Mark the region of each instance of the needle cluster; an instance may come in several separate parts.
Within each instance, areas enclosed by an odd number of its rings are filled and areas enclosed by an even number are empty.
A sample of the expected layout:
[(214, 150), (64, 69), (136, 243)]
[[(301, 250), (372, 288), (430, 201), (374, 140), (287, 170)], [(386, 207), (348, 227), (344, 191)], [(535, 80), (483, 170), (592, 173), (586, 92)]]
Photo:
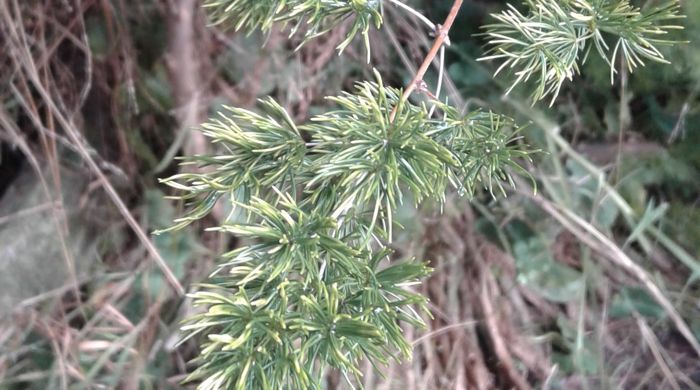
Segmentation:
[(673, 22), (682, 17), (679, 13), (680, 5), (678, 0), (671, 0), (660, 6), (649, 9), (641, 9), (632, 5), (629, 0), (525, 0), (526, 11), (522, 12), (510, 4), (502, 13), (491, 15), (496, 19), (495, 23), (484, 26), (490, 50), (481, 60), (494, 60), (502, 62), (496, 73), (506, 70), (514, 72), (515, 80), (508, 93), (517, 85), (532, 79), (537, 80), (531, 96), (534, 102), (550, 95), (552, 104), (564, 82), (580, 73), (579, 66), (592, 50), (605, 60), (611, 70), (611, 83), (616, 72), (616, 65), (619, 61), (631, 72), (648, 60), (667, 63), (658, 46), (673, 44), (674, 40), (664, 39), (670, 30), (683, 28)]
[(292, 34), (301, 31), (304, 35), (304, 42), (324, 34), (349, 19), (351, 24), (345, 39), (337, 46), (341, 52), (352, 40), (357, 34), (361, 34), (369, 51), (370, 44), (368, 35), (370, 27), (380, 28), (382, 24), (381, 1), (377, 0), (205, 0), (204, 5), (215, 24), (232, 24), (235, 29), (250, 32), (257, 29), (267, 31), (276, 23), (290, 23), (292, 27)]
[[(385, 86), (377, 73), (375, 82), (359, 82), (354, 91), (328, 98), (333, 110), (296, 125), (284, 108), (270, 98), (261, 100), (258, 112), (229, 107), (200, 128), (219, 150), (217, 154), (186, 157), (183, 163), (198, 167), (164, 180), (186, 204), (186, 211), (170, 229), (180, 229), (208, 215), (218, 202), (232, 211), (215, 231), (244, 238), (247, 245), (222, 255), (222, 260), (208, 282), (198, 286), (192, 298), (203, 311), (187, 320), (185, 340), (197, 335), (206, 336), (195, 370), (187, 380), (198, 381), (200, 389), (321, 389), (326, 368), (338, 369), (350, 383), (361, 383), (360, 361), (367, 360), (377, 368), (390, 360), (410, 357), (412, 347), (401, 331), (403, 326), (424, 327), (423, 316), (428, 315), (426, 298), (408, 289), (432, 272), (424, 261), (396, 259), (389, 247), (397, 223), (393, 220), (397, 207), (410, 199), (416, 206), (427, 199), (442, 203), (448, 190), (471, 197), (480, 190), (505, 194), (504, 184), (514, 185), (510, 173), (528, 174), (519, 164), (532, 154), (518, 142), (520, 128), (508, 117), (485, 111), (462, 112), (433, 98), (428, 103), (414, 104), (407, 100), (416, 83), (405, 91)], [(497, 72), (511, 68), (517, 76), (514, 85), (537, 78), (534, 100), (557, 95), (564, 81), (579, 73), (580, 64), (592, 50), (605, 59), (614, 75), (618, 55), (630, 70), (649, 60), (666, 62), (657, 45), (670, 43), (661, 37), (676, 26), (669, 22), (679, 18), (677, 0), (648, 11), (633, 7), (628, 0), (527, 0), (525, 14), (513, 7), (495, 16), (497, 22), (486, 27), (491, 52), (483, 58), (503, 61)], [(205, 0), (215, 23), (233, 22), (236, 29), (268, 31), (275, 22), (293, 23), (292, 32), (301, 29), (308, 40), (351, 19), (348, 37), (338, 46), (342, 50), (359, 33), (368, 45), (368, 28), (382, 25), (381, 0)], [(447, 20), (453, 22), (462, 1), (456, 1)]]
[[(513, 120), (495, 114), (477, 111), (464, 116), (455, 109), (436, 101), (442, 116), (431, 118), (429, 107), (400, 101), (402, 90), (386, 87), (377, 75), (377, 82), (359, 82), (354, 92), (328, 98), (338, 108), (296, 126), (282, 107), (270, 99), (261, 100), (260, 113), (230, 108), (201, 126), (204, 134), (221, 150), (217, 155), (188, 157), (184, 163), (199, 165), (199, 173), (182, 173), (162, 181), (178, 190), (178, 197), (186, 201), (188, 211), (172, 228), (180, 228), (206, 215), (217, 201), (223, 198), (230, 207), (242, 212), (244, 222), (226, 221), (214, 230), (250, 239), (251, 244), (224, 254), (216, 273), (192, 295), (195, 305), (206, 307), (205, 311), (189, 319), (184, 328), (188, 338), (199, 334), (206, 335), (197, 368), (188, 379), (200, 381), (200, 389), (236, 388), (243, 389), (321, 388), (322, 371), (332, 366), (348, 377), (360, 377), (359, 362), (365, 358), (379, 367), (392, 358), (410, 357), (411, 347), (400, 326), (424, 327), (421, 313), (426, 314), (426, 298), (407, 289), (431, 272), (425, 263), (414, 260), (390, 261), (393, 253), (386, 246), (392, 234), (394, 211), (408, 193), (416, 203), (429, 198), (440, 202), (450, 187), (468, 195), (480, 188), (493, 189), (509, 179), (507, 167), (519, 168), (517, 161), (529, 155), (519, 147)], [(395, 105), (400, 106), (393, 122), (389, 118)]]

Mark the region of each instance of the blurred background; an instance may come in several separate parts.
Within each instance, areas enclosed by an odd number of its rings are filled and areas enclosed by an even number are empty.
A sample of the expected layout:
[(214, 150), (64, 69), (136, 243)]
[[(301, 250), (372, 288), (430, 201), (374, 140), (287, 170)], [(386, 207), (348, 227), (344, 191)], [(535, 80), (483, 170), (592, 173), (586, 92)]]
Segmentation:
[[(300, 41), (283, 30), (247, 35), (209, 26), (197, 0), (0, 0), (0, 389), (174, 389), (195, 387), (181, 383), (199, 349), (193, 340), (177, 347), (179, 321), (193, 313), (190, 302), (179, 294), (207, 277), (221, 252), (238, 244), (234, 237), (203, 231), (223, 218), (217, 213), (181, 232), (152, 236), (151, 231), (168, 226), (184, 205), (164, 198), (170, 191), (157, 181), (178, 172), (176, 156), (214, 151), (194, 128), (223, 104), (253, 108), (258, 97), (273, 95), (300, 123), (330, 107), (323, 97), (351, 89), (354, 81), (371, 79), (374, 66), (392, 86), (406, 86), (433, 40), (417, 19), (385, 2), (385, 28), (372, 33), (371, 65), (359, 40), (339, 57), (334, 48), (345, 36), (341, 28), (294, 51)], [(527, 127), (524, 141), (542, 150), (529, 169), (539, 185), (536, 195), (525, 179), (503, 200), (482, 193), (471, 202), (450, 194), (443, 214), (435, 206), (399, 210), (404, 227), (395, 245), (405, 254), (429, 259), (436, 272), (419, 289), (431, 299), (432, 320), (427, 331), (406, 330), (415, 347), (413, 361), (386, 367), (382, 378), (366, 364), (364, 382), (366, 389), (480, 389), (503, 388), (598, 389), (700, 389), (700, 158), (700, 0), (682, 0), (685, 30), (673, 34), (684, 43), (662, 49), (671, 65), (651, 64), (632, 73), (619, 72), (611, 86), (608, 66), (591, 55), (575, 82), (566, 84), (554, 105), (530, 105), (528, 85), (503, 96), (511, 81), (506, 77), (491, 78), (495, 64), (474, 61), (483, 53), (484, 37), (477, 35), (491, 14), (506, 7), (502, 0), (467, 0), (453, 29), (447, 57), (446, 95), (456, 107), (482, 107), (513, 116)], [(443, 20), (452, 2), (448, 0), (409, 1), (435, 23)], [(350, 388), (337, 373), (328, 373), (327, 389)], [(434, 85), (438, 72), (429, 72), (428, 85)]]

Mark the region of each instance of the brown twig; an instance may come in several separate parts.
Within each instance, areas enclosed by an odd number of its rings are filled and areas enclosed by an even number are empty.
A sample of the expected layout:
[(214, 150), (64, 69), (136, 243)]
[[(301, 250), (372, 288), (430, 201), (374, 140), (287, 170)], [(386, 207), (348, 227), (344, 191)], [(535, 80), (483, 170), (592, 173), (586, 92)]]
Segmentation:
[(203, 81), (200, 76), (202, 72), (202, 66), (200, 62), (203, 57), (197, 47), (196, 35), (197, 13), (199, 3), (195, 0), (169, 1), (169, 9), (168, 26), (170, 34), (169, 47), (166, 57), (166, 63), (168, 67), (174, 94), (178, 107), (175, 113), (182, 131), (187, 132), (186, 142), (184, 146), (186, 155), (205, 154), (207, 151), (207, 141), (202, 133), (191, 130), (202, 123), (204, 114), (203, 107), (204, 94)]
[(444, 43), (460, 9), (463, 2), (463, 0), (455, 0), (451, 9), (443, 25), (437, 25), (436, 37), (434, 43), (414, 77), (403, 93), (398, 104), (393, 109), (390, 116), (390, 122), (393, 122), (397, 113), (398, 107), (402, 105), (416, 89), (419, 86), (423, 83), (423, 79), (430, 65), (438, 53)]

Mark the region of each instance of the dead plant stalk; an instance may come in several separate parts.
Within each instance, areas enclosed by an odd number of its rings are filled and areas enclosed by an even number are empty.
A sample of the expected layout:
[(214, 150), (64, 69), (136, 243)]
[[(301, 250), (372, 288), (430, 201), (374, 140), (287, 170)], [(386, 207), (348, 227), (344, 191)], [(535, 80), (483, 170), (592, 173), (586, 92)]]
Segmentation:
[[(82, 158), (97, 177), (103, 188), (120, 213), (142, 243), (164, 275), (169, 285), (178, 296), (184, 296), (185, 290), (142, 228), (135, 219), (122, 199), (88, 150), (87, 143), (74, 125), (73, 118), (64, 114), (48, 89), (43, 83), (24, 35), (24, 26), (20, 23), (16, 25), (8, 5), (0, 1), (0, 16), (4, 16), (3, 21), (9, 27), (10, 50), (13, 52), (16, 69), (25, 71), (27, 77), (45, 103), (55, 119), (64, 130)], [(11, 4), (15, 10), (19, 10), (19, 3), (15, 1)]]

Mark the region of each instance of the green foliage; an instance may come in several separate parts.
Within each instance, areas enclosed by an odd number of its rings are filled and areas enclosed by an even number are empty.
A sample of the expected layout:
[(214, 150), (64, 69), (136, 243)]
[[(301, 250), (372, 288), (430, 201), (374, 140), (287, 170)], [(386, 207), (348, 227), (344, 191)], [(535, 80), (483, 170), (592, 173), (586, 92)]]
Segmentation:
[(457, 167), (450, 167), (450, 180), (461, 194), (474, 195), (479, 188), (487, 189), (494, 196), (494, 185), (504, 197), (506, 193), (502, 183), (506, 182), (514, 186), (510, 171), (529, 176), (528, 172), (519, 165), (518, 161), (530, 159), (530, 155), (537, 150), (526, 150), (517, 146), (516, 142), (522, 138), (518, 135), (524, 127), (518, 127), (512, 119), (506, 116), (478, 110), (472, 112), (465, 116), (460, 114), (454, 107), (443, 105), (445, 124), (437, 124), (433, 134), (438, 142), (446, 146), (451, 150), (458, 162)]
[[(531, 152), (522, 150), (516, 142), (518, 131), (510, 118), (491, 113), (475, 111), (465, 116), (452, 107), (436, 102), (444, 112), (442, 119), (430, 118), (426, 105), (403, 104), (394, 122), (389, 121), (390, 111), (399, 102), (400, 90), (385, 87), (380, 83), (364, 82), (358, 84), (355, 94), (347, 93), (328, 99), (338, 104), (339, 109), (311, 118), (310, 122), (301, 126), (295, 125), (283, 108), (270, 99), (260, 101), (265, 117), (248, 110), (229, 108), (202, 126), (204, 134), (224, 150), (222, 155), (185, 157), (183, 165), (197, 165), (200, 169), (195, 173), (181, 173), (160, 181), (182, 192), (178, 197), (190, 203), (189, 211), (171, 229), (180, 228), (207, 215), (221, 196), (226, 195), (233, 201), (233, 205), (247, 204), (252, 196), (269, 199), (272, 187), (294, 196), (309, 195), (302, 204), (326, 210), (337, 218), (343, 216), (348, 223), (350, 207), (355, 210), (354, 218), (363, 219), (362, 212), (372, 212), (371, 222), (376, 221), (380, 212), (388, 219), (396, 205), (402, 203), (404, 189), (409, 189), (417, 203), (426, 198), (442, 199), (449, 181), (460, 192), (472, 195), (480, 187), (490, 190), (495, 186), (503, 190), (499, 180), (510, 181), (506, 166), (524, 172), (517, 163), (519, 158), (527, 158)], [(310, 133), (312, 140), (308, 144), (304, 142), (301, 132)]]
[[(409, 198), (417, 205), (428, 198), (442, 204), (449, 189), (471, 196), (481, 189), (505, 194), (503, 183), (513, 184), (511, 173), (528, 173), (518, 164), (532, 153), (518, 144), (520, 130), (509, 117), (477, 110), (466, 114), (438, 100), (416, 105), (401, 98), (403, 91), (384, 86), (378, 74), (376, 82), (360, 82), (354, 91), (327, 98), (336, 108), (298, 126), (273, 99), (261, 100), (261, 114), (231, 107), (202, 126), (204, 134), (220, 147), (220, 154), (188, 157), (183, 164), (196, 165), (195, 173), (182, 173), (162, 181), (178, 190), (188, 209), (170, 230), (178, 229), (206, 216), (219, 200), (226, 200), (232, 209), (242, 212), (244, 222), (233, 222), (231, 217), (213, 230), (246, 238), (248, 244), (225, 254), (209, 282), (199, 285), (192, 298), (204, 311), (186, 320), (186, 338), (207, 335), (194, 372), (187, 378), (205, 389), (252, 389), (321, 388), (326, 368), (338, 369), (350, 383), (360, 383), (359, 361), (367, 360), (376, 367), (412, 354), (409, 341), (403, 335), (402, 326), (424, 327), (421, 313), (427, 313), (426, 298), (407, 289), (432, 272), (426, 264), (413, 260), (394, 262), (387, 243), (392, 241), (396, 210)], [(624, 0), (529, 0), (530, 14), (524, 15), (514, 8), (495, 16), (499, 23), (486, 26), (493, 50), (484, 59), (504, 60), (499, 70), (515, 68), (516, 84), (538, 77), (534, 100), (557, 95), (564, 81), (579, 73), (580, 56), (594, 49), (614, 69), (618, 52), (630, 70), (643, 63), (642, 58), (665, 62), (655, 45), (669, 43), (657, 37), (676, 26), (658, 24), (678, 17), (676, 0), (652, 11), (641, 11)], [(337, 1), (298, 0), (287, 1), (210, 0), (205, 3), (217, 24), (236, 20), (235, 29), (268, 31), (274, 23), (294, 23), (292, 33), (304, 26), (305, 41), (338, 26), (345, 18), (355, 18), (347, 37), (339, 46), (341, 50), (360, 32), (367, 42), (368, 27), (381, 25), (381, 1)], [(578, 272), (543, 256), (540, 262), (521, 267), (531, 284), (541, 285), (553, 271), (573, 285), (544, 285), (554, 299), (571, 300), (584, 284)], [(519, 257), (532, 257), (539, 247), (519, 247)], [(610, 53), (609, 37), (617, 40)]]
[(184, 158), (184, 165), (196, 165), (200, 167), (211, 167), (215, 169), (204, 173), (182, 173), (161, 181), (186, 193), (180, 197), (186, 200), (199, 199), (196, 205), (184, 216), (174, 221), (178, 224), (170, 229), (176, 229), (184, 226), (207, 215), (221, 196), (227, 194), (245, 203), (253, 196), (260, 196), (261, 190), (276, 185), (281, 188), (294, 187), (295, 174), (302, 170), (306, 149), (304, 141), (298, 129), (284, 109), (271, 99), (262, 100), (263, 112), (268, 116), (262, 116), (251, 111), (229, 107), (217, 117), (202, 125), (203, 134), (210, 138), (213, 144), (222, 145), (226, 153), (222, 155), (210, 156), (192, 156)]
[(372, 224), (385, 203), (385, 214), (389, 219), (383, 226), (391, 228), (391, 216), (397, 205), (403, 198), (402, 187), (410, 189), (417, 203), (427, 197), (438, 199), (444, 196), (447, 181), (446, 168), (457, 164), (457, 160), (450, 151), (430, 136), (429, 127), (434, 124), (428, 117), (428, 111), (423, 107), (406, 104), (399, 108), (396, 119), (392, 124), (389, 117), (393, 107), (399, 102), (400, 90), (384, 88), (381, 84), (363, 83), (357, 87), (357, 94), (346, 93), (330, 99), (339, 105), (339, 109), (312, 119), (311, 124), (307, 127), (313, 138), (314, 151), (319, 153), (314, 177), (309, 183), (309, 187), (316, 187), (314, 197), (323, 196), (331, 186), (338, 195), (334, 201), (338, 206), (334, 212), (337, 216), (353, 205), (374, 202)]
[(220, 230), (258, 239), (256, 244), (238, 249), (223, 256), (230, 260), (220, 266), (220, 271), (229, 270), (225, 275), (218, 276), (194, 294), (195, 304), (207, 306), (207, 311), (191, 318), (183, 329), (193, 335), (203, 331), (208, 338), (198, 359), (199, 367), (188, 379), (202, 379), (201, 389), (237, 388), (242, 389), (321, 388), (320, 380), (326, 367), (336, 367), (346, 374), (359, 375), (358, 361), (365, 358), (377, 363), (386, 363), (386, 357), (399, 353), (410, 356), (410, 345), (402, 335), (399, 320), (415, 326), (424, 326), (421, 317), (407, 306), (415, 304), (425, 310), (426, 298), (398, 287), (416, 281), (431, 272), (425, 265), (411, 262), (401, 263), (379, 270), (380, 261), (390, 254), (388, 250), (373, 253), (347, 245), (350, 240), (333, 237), (335, 226), (331, 218), (321, 214), (303, 212), (291, 197), (280, 194), (279, 205), (275, 207), (259, 199), (253, 199), (249, 208), (262, 222), (251, 225), (224, 225)]
[[(340, 186), (345, 171), (307, 188), (320, 166), (352, 145), (353, 139), (374, 124), (369, 114), (347, 125), (355, 110), (329, 100), (344, 122), (334, 129), (356, 128), (352, 133), (331, 135), (347, 145), (327, 145), (323, 152), (310, 123), (290, 128), (279, 110), (262, 105), (254, 111), (231, 109), (209, 122), (230, 132), (234, 123), (242, 134), (229, 141), (217, 130), (210, 136), (224, 162), (206, 155), (186, 159), (191, 175), (178, 178), (190, 212), (199, 205), (208, 206), (179, 220), (180, 228), (206, 215), (216, 201), (237, 210), (216, 229), (243, 237), (244, 249), (224, 254), (215, 276), (197, 288), (199, 303), (198, 313), (205, 314), (223, 297), (235, 300), (238, 313), (192, 317), (186, 334), (211, 344), (239, 339), (250, 328), (239, 347), (225, 350), (221, 343), (199, 359), (192, 380), (233, 387), (245, 370), (248, 388), (258, 381), (280, 388), (303, 388), (299, 373), (284, 360), (290, 344), (297, 353), (302, 342), (332, 343), (324, 333), (307, 329), (331, 322), (328, 307), (336, 279), (339, 320), (335, 323), (337, 349), (319, 349), (309, 381), (322, 382), (323, 367), (351, 368), (366, 354), (380, 368), (384, 358), (401, 357), (407, 341), (390, 335), (413, 305), (400, 305), (407, 284), (417, 283), (428, 270), (421, 262), (390, 260), (382, 248), (391, 236), (402, 251), (433, 252), (434, 247), (420, 248), (431, 235), (456, 252), (436, 261), (439, 275), (425, 289), (434, 294), (462, 291), (463, 270), (473, 270), (473, 262), (463, 261), (463, 230), (452, 230), (455, 220), (425, 226), (423, 217), (434, 209), (415, 211), (412, 189), (401, 165), (392, 235), (385, 201), (381, 202), (375, 229), (370, 229), (375, 198), (332, 216), (350, 185)], [(511, 86), (507, 76), (492, 80), (484, 64), (475, 63), (482, 41), (472, 38), (484, 11), (506, 3), (465, 1), (464, 11), (451, 31), (450, 75), (468, 102), (485, 101), (500, 113), (517, 104), (521, 122), (536, 121), (527, 130), (528, 142), (562, 140), (538, 161), (535, 171), (546, 199), (592, 223), (653, 275), (700, 339), (697, 284), (700, 250), (700, 212), (697, 207), (700, 136), (697, 84), (700, 79), (700, 52), (691, 45), (657, 46), (674, 65), (649, 64), (631, 77), (624, 100), (608, 85), (616, 34), (601, 32), (610, 49), (605, 58), (595, 53), (594, 39), (587, 39), (576, 61), (585, 77), (565, 104), (546, 112), (522, 106), (517, 99), (500, 100), (502, 90)], [(23, 101), (51, 108), (55, 104), (24, 84), (33, 77), (20, 66), (2, 76), (10, 88), (2, 89), (5, 108), (40, 162), (60, 165), (62, 188), (81, 197), (61, 196), (63, 206), (39, 196), (36, 208), (14, 204), (29, 193), (5, 191), (1, 226), (8, 240), (1, 253), (28, 242), (28, 250), (13, 250), (21, 273), (5, 271), (5, 291), (41, 287), (8, 307), (20, 314), (4, 324), (0, 385), (2, 389), (103, 388), (180, 388), (173, 382), (186, 368), (179, 357), (192, 355), (191, 343), (172, 349), (171, 336), (181, 299), (167, 294), (161, 273), (144, 261), (143, 248), (98, 191), (82, 190), (64, 176), (64, 169), (84, 175), (83, 165), (72, 150), (78, 146), (57, 134), (58, 155), (46, 154), (37, 134), (52, 135), (51, 116), (20, 106)], [(180, 3), (147, 0), (130, 7), (83, 7), (83, 12), (53, 12), (50, 2), (10, 2), (7, 14), (27, 42), (6, 41), (9, 66), (18, 59), (9, 53), (31, 53), (38, 68), (52, 69), (43, 86), (66, 98), (65, 114), (85, 136), (91, 153), (146, 229), (169, 227), (179, 204), (162, 203), (148, 183), (167, 166), (181, 144), (174, 130), (176, 105), (166, 50), (171, 50), (166, 23)], [(511, 196), (509, 200), (483, 205), (477, 201), (474, 226), (515, 257), (521, 288), (510, 289), (509, 269), (490, 269), (512, 300), (526, 289), (554, 302), (586, 297), (567, 305), (526, 305), (521, 316), (504, 317), (503, 331), (525, 340), (536, 340), (544, 352), (534, 372), (528, 359), (513, 362), (534, 387), (565, 388), (573, 382), (589, 388), (664, 387), (647, 347), (639, 350), (634, 329), (627, 328), (640, 313), (651, 323), (664, 358), (680, 380), (695, 373), (686, 347), (668, 327), (666, 312), (635, 284), (623, 288), (630, 275), (605, 263), (590, 247), (571, 236), (571, 246), (560, 246), (562, 226), (523, 197)], [(305, 90), (314, 90), (311, 113), (327, 112), (316, 96), (332, 93), (363, 72), (354, 61), (330, 61), (315, 78), (303, 66), (317, 59), (295, 54), (285, 44), (259, 51), (265, 34), (232, 34), (206, 78), (215, 108), (230, 97), (228, 86), (259, 95), (287, 96), (286, 105), (297, 103), (298, 76)], [(407, 106), (417, 127), (393, 131), (415, 146), (435, 142), (453, 156), (437, 162), (448, 171), (448, 180), (438, 184), (471, 195), (486, 186), (498, 194), (499, 182), (490, 172), (514, 161), (521, 149), (486, 147), (477, 138), (514, 142), (517, 129), (508, 118), (481, 110), (466, 115), (442, 105), (421, 136), (417, 121), (425, 116), (422, 106)], [(183, 229), (154, 236), (154, 245), (176, 277), (186, 281), (207, 267), (210, 253), (202, 251), (198, 229)], [(64, 239), (51, 222), (55, 207), (71, 216), (74, 207), (87, 212), (93, 221), (70, 227), (66, 242), (70, 249), (81, 242), (95, 245), (95, 263), (86, 267), (84, 251), (71, 250), (80, 277), (78, 301), (55, 268), (73, 263), (58, 252)], [(396, 306), (385, 326), (352, 307), (358, 268), (380, 281), (373, 294), (386, 294)], [(419, 348), (420, 364), (407, 365), (414, 383), (446, 383), (465, 366), (456, 358), (444, 370)], [(468, 318), (474, 298), (460, 293), (432, 303), (431, 310), (465, 315), (430, 321), (434, 331)], [(295, 304), (291, 311), (310, 319), (306, 331), (277, 330), (279, 324), (300, 324), (275, 305), (280, 277), (267, 281), (272, 272), (283, 272), (296, 287), (281, 287)], [(682, 1), (686, 29), (662, 37), (696, 43), (700, 38), (700, 1)], [(468, 326), (434, 342), (444, 355), (465, 347), (459, 340), (477, 336), (490, 343), (484, 328)], [(599, 154), (624, 130), (619, 182), (606, 175), (615, 162)], [(42, 50), (42, 36), (60, 36), (71, 22), (76, 35), (85, 32), (90, 53), (82, 39), (65, 40), (60, 46)], [(22, 161), (10, 133), (2, 146), (2, 164)], [(432, 15), (446, 15), (452, 1), (409, 1), (429, 9)], [(192, 42), (198, 46), (221, 37), (217, 29), (198, 32)], [(381, 64), (393, 81), (407, 76), (403, 67)], [(93, 83), (84, 83), (83, 57), (94, 61)], [(402, 43), (418, 37), (421, 31), (401, 28), (395, 32)], [(465, 203), (449, 198), (444, 210), (461, 216)], [(376, 103), (354, 91), (346, 97), (362, 107)], [(401, 386), (394, 377), (375, 380), (370, 387)], [(630, 204), (637, 218), (627, 223), (619, 199)], [(539, 364), (547, 360), (559, 366), (544, 379)], [(355, 345), (381, 345), (379, 357), (359, 350)], [(594, 273), (578, 268), (576, 260), (591, 257)], [(642, 136), (642, 144), (656, 142), (652, 155), (632, 144)], [(88, 91), (84, 107), (75, 113), (69, 106)], [(629, 109), (631, 121), (620, 127), (617, 111)], [(36, 181), (39, 176), (26, 168), (16, 179)], [(422, 187), (423, 198), (441, 199), (440, 192)], [(470, 180), (470, 167), (485, 165), (478, 179)], [(349, 12), (342, 28), (355, 27), (355, 14)], [(294, 247), (268, 238), (293, 236)], [(289, 208), (273, 188), (294, 197)], [(606, 312), (601, 305), (601, 292), (611, 291)], [(662, 0), (632, 0), (634, 4), (661, 5)], [(308, 365), (313, 360), (308, 353), (293, 359)], [(297, 225), (291, 226), (282, 212), (268, 212), (267, 207), (286, 212)], [(50, 267), (38, 265), (32, 258), (53, 260)], [(247, 8), (281, 2), (255, 0)], [(296, 35), (301, 42), (308, 28), (302, 23)], [(218, 22), (233, 26), (245, 9), (239, 15)], [(253, 362), (246, 370), (248, 356), (258, 358), (266, 369)], [(299, 18), (272, 22), (297, 26)], [(272, 144), (283, 149), (268, 153), (259, 151)], [(338, 349), (350, 362), (335, 362)], [(341, 19), (328, 18), (321, 23), (327, 27)], [(283, 347), (266, 331), (273, 328)], [(258, 137), (276, 137), (256, 146)], [(395, 147), (391, 154), (412, 156)], [(264, 354), (250, 348), (264, 343)], [(585, 157), (606, 168), (599, 171)], [(484, 160), (496, 149), (504, 153)], [(240, 316), (247, 305), (253, 314)], [(238, 175), (238, 185), (226, 181)], [(315, 1), (323, 7), (333, 1)]]
[[(532, 93), (532, 99), (536, 101), (551, 95), (553, 102), (565, 80), (570, 80), (579, 72), (579, 65), (593, 48), (610, 66), (611, 81), (615, 73), (618, 56), (630, 72), (644, 64), (645, 59), (660, 62), (667, 62), (657, 46), (673, 44), (671, 40), (661, 39), (669, 30), (683, 28), (677, 25), (667, 23), (680, 18), (679, 12), (680, 6), (678, 0), (672, 0), (656, 8), (643, 10), (631, 5), (629, 0), (526, 0), (528, 11), (525, 15), (510, 4), (508, 10), (492, 16), (498, 21), (485, 27), (491, 49), (481, 60), (497, 60), (502, 62), (495, 74), (507, 69), (512, 69), (516, 78), (508, 92), (522, 82), (535, 78), (537, 86)], [(610, 40), (614, 41), (611, 54)]]
[(584, 279), (582, 273), (568, 266), (556, 261), (548, 250), (547, 243), (543, 238), (534, 236), (528, 239), (522, 239), (514, 244), (513, 251), (518, 269), (518, 282), (554, 302), (569, 302), (579, 297), (584, 287)]
[(371, 26), (380, 27), (382, 23), (382, 16), (380, 10), (381, 1), (376, 0), (229, 0), (206, 0), (204, 6), (208, 11), (215, 24), (232, 23), (236, 30), (252, 31), (256, 29), (267, 31), (276, 23), (293, 23), (292, 35), (301, 29), (305, 37), (304, 42), (321, 35), (338, 26), (346, 19), (353, 18), (352, 24), (346, 35), (346, 39), (339, 44), (338, 49), (342, 51), (358, 33), (363, 36), (367, 49), (370, 47), (368, 33)]
[[(418, 312), (426, 311), (426, 298), (404, 289), (430, 273), (426, 265), (412, 260), (385, 265), (391, 254), (383, 242), (392, 238), (393, 217), (407, 190), (417, 203), (426, 198), (442, 200), (449, 185), (466, 194), (509, 178), (506, 167), (519, 168), (515, 160), (529, 156), (514, 142), (513, 121), (492, 113), (474, 112), (464, 116), (455, 109), (434, 101), (444, 113), (440, 119), (431, 117), (427, 105), (402, 104), (393, 122), (388, 119), (394, 106), (400, 103), (401, 90), (386, 87), (379, 81), (358, 83), (356, 91), (329, 98), (338, 108), (297, 127), (282, 107), (269, 99), (261, 101), (262, 115), (232, 107), (202, 126), (204, 133), (222, 148), (220, 155), (187, 157), (184, 164), (198, 164), (198, 173), (182, 173), (165, 180), (188, 203), (188, 211), (171, 229), (178, 229), (208, 214), (216, 202), (223, 197), (245, 214), (245, 223), (227, 222), (213, 230), (252, 239), (253, 243), (223, 255), (223, 260), (209, 283), (201, 285), (193, 296), (196, 304), (209, 310), (190, 319), (184, 329), (192, 336), (201, 333), (208, 337), (190, 380), (201, 380), (201, 388), (320, 388), (323, 369), (334, 367), (346, 375), (360, 376), (359, 361), (366, 358), (374, 364), (386, 364), (388, 357), (410, 356), (411, 349), (401, 330), (401, 323), (419, 327), (425, 326)], [(303, 133), (310, 134), (311, 142), (304, 142)]]
[(610, 317), (617, 318), (631, 316), (637, 313), (641, 315), (657, 319), (661, 319), (666, 316), (666, 312), (649, 295), (645, 290), (633, 287), (625, 287), (613, 298), (610, 309)]

